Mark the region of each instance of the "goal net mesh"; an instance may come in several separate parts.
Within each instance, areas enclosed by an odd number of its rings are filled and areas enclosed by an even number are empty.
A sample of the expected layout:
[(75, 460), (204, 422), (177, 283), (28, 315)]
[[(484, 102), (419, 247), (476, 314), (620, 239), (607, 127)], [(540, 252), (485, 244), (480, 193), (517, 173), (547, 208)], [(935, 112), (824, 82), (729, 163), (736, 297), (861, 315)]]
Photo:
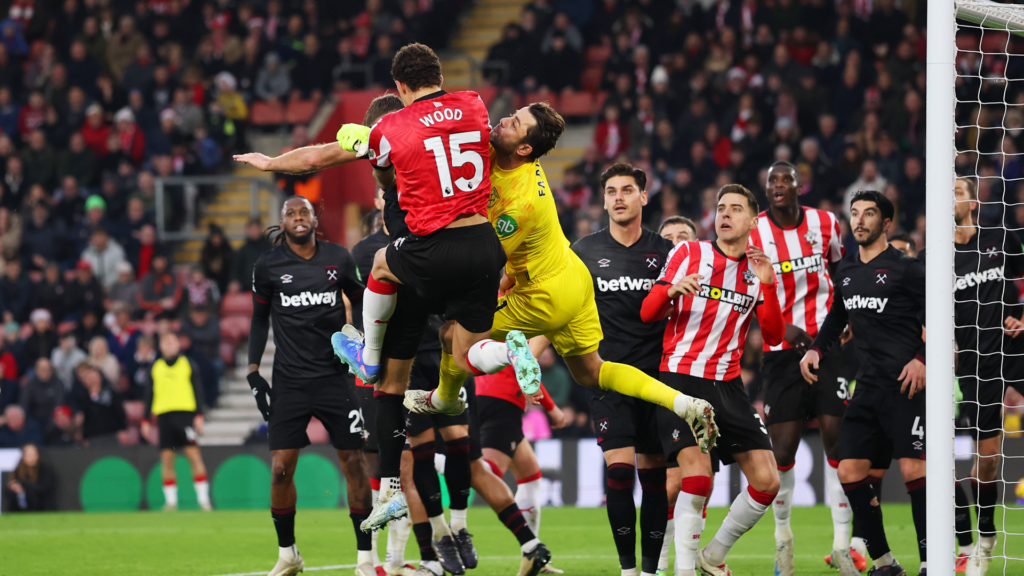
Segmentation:
[[(957, 2), (955, 107), (956, 135), (956, 174), (972, 182), (978, 203), (968, 222), (958, 216), (957, 233), (963, 239), (963, 228), (977, 224), (978, 240), (958, 247), (955, 327), (958, 338), (958, 375), (964, 400), (959, 403), (956, 429), (957, 535), (961, 564), (970, 564), (969, 556), (985, 556), (981, 549), (995, 541), (987, 574), (1024, 574), (1024, 440), (1021, 436), (1021, 416), (1024, 406), (1024, 332), (1017, 339), (999, 335), (1007, 325), (992, 326), (992, 313), (1020, 320), (1022, 307), (1011, 305), (1024, 301), (1024, 284), (1011, 264), (1024, 236), (1024, 156), (1024, 42), (1024, 6), (986, 2)], [(965, 309), (976, 311), (973, 318), (964, 317), (964, 294), (982, 294), (982, 283), (995, 281), (1003, 287), (1003, 305), (980, 296)], [(958, 197), (957, 206), (971, 201)], [(964, 259), (965, 246), (972, 258)]]

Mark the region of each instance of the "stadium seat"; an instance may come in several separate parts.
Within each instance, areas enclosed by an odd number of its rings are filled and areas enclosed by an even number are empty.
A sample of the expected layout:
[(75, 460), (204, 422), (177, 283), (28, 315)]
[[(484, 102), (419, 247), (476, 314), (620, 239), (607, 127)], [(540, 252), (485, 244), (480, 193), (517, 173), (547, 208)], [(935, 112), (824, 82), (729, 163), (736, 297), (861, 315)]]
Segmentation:
[(593, 111), (593, 94), (590, 92), (579, 92), (575, 91), (570, 88), (566, 88), (561, 94), (559, 111), (563, 116), (570, 117), (583, 117), (590, 116)]
[(595, 114), (600, 114), (605, 103), (609, 95), (608, 91), (598, 91), (594, 96), (593, 106), (593, 110)]
[(555, 109), (559, 109), (558, 94), (545, 89), (525, 96), (524, 105), (528, 105), (539, 102), (546, 102)]
[(244, 292), (240, 292), (232, 294), (226, 294), (223, 298), (221, 305), (220, 314), (222, 318), (237, 316), (248, 317), (252, 315), (253, 307), (251, 294)]
[(591, 46), (587, 48), (585, 55), (585, 64), (588, 68), (593, 67), (598, 67), (603, 68), (605, 63), (610, 56), (612, 51), (611, 46), (599, 45), (601, 46)]
[(235, 317), (222, 318), (220, 322), (220, 329), (222, 338), (228, 341), (236, 344), (247, 338), (249, 332), (251, 321), (251, 317), (233, 316)]
[(603, 67), (587, 67), (581, 75), (581, 85), (583, 90), (592, 92), (599, 89), (603, 76)]
[(269, 102), (257, 101), (252, 104), (250, 119), (253, 126), (273, 126), (285, 123), (284, 106), (279, 102), (273, 103)]
[(306, 101), (290, 101), (285, 112), (285, 121), (289, 124), (305, 124), (309, 122), (316, 113), (318, 107), (316, 102), (308, 100)]

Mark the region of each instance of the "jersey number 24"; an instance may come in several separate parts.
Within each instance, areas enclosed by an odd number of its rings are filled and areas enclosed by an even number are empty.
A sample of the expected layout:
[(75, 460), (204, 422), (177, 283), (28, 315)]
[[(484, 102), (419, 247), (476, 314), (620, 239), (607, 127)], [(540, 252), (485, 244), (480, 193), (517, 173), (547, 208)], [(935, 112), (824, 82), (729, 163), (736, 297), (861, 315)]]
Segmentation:
[(474, 171), (472, 178), (458, 178), (453, 184), (462, 191), (467, 192), (473, 191), (482, 182), (484, 166), (482, 156), (474, 150), (461, 151), (461, 144), (479, 143), (481, 139), (481, 131), (470, 131), (472, 132), (455, 133), (448, 135), (448, 148), (451, 158), (450, 162), (441, 136), (434, 136), (423, 141), (426, 150), (433, 153), (435, 160), (443, 197), (448, 197), (454, 194), (451, 172), (451, 168), (461, 167), (467, 163), (473, 165)]

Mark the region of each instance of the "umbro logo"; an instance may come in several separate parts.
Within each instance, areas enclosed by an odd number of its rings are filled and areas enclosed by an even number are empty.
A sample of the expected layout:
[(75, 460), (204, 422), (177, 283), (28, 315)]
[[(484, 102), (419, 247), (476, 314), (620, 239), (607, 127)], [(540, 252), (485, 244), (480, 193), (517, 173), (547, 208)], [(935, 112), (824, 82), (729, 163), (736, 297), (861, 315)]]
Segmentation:
[(394, 241), (394, 243), (396, 250), (401, 248), (401, 247), (404, 243), (405, 242), (407, 237), (403, 236)]
[(849, 277), (847, 277), (843, 279), (843, 287), (844, 287), (848, 286), (851, 280)]
[(627, 535), (632, 533), (632, 528), (630, 527), (621, 527), (616, 529), (616, 532), (620, 535)]
[(288, 284), (292, 283), (293, 279), (293, 276), (289, 274), (286, 274), (281, 276), (281, 280), (283, 284)]
[(609, 266), (611, 261), (608, 259), (602, 259), (598, 261), (599, 267), (604, 268), (608, 267)]

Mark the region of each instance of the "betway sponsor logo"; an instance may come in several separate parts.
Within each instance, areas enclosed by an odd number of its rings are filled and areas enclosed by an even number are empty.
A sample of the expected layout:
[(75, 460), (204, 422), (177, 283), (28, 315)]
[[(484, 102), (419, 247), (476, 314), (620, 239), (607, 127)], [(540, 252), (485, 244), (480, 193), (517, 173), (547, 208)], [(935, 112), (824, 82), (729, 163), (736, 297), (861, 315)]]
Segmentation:
[(783, 262), (773, 263), (773, 268), (776, 274), (782, 274), (803, 271), (810, 273), (820, 272), (825, 269), (821, 254), (814, 254), (809, 256)]
[(878, 313), (882, 313), (888, 301), (888, 298), (868, 297), (864, 297), (857, 295), (852, 297), (842, 299), (847, 310), (862, 309), (876, 310)]
[(955, 284), (955, 291), (963, 290), (969, 287), (974, 287), (986, 282), (995, 281), (1000, 281), (1005, 280), (1004, 273), (1004, 267), (1001, 266), (997, 268), (993, 268), (980, 272), (971, 272), (960, 278), (958, 278)]
[(616, 279), (606, 280), (600, 277), (596, 277), (598, 290), (602, 292), (615, 291), (622, 291), (641, 290), (647, 292), (652, 288), (655, 281), (652, 279), (635, 279), (631, 277), (623, 276)]
[(318, 293), (313, 293), (306, 291), (296, 295), (290, 296), (280, 293), (282, 307), (288, 307), (326, 305), (333, 306), (337, 303), (337, 291)]
[(737, 292), (723, 288), (709, 286), (705, 286), (696, 296), (732, 304), (735, 311), (742, 313), (748, 312), (755, 303), (754, 297), (747, 294)]

